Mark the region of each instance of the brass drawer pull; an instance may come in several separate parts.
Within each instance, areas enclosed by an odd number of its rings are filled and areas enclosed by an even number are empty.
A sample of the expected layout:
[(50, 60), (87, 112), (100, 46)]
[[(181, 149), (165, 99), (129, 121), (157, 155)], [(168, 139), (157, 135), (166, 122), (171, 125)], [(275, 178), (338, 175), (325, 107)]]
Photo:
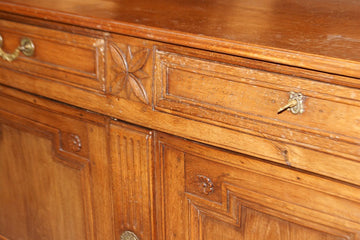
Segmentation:
[(21, 52), (26, 56), (32, 56), (34, 53), (35, 47), (32, 41), (28, 38), (22, 38), (20, 42), (20, 46), (17, 47), (13, 53), (7, 53), (2, 50), (3, 39), (1, 35), (0, 36), (0, 56), (5, 60), (10, 62), (14, 60), (19, 56), (20, 52)]
[(289, 110), (294, 114), (300, 114), (304, 112), (303, 102), (304, 100), (304, 96), (300, 93), (290, 92), (290, 97), (288, 102), (285, 106), (281, 107), (278, 111), (278, 115), (279, 114), (288, 109)]
[(123, 240), (139, 240), (139, 239), (133, 232), (129, 231), (126, 231), (122, 233), (120, 239)]

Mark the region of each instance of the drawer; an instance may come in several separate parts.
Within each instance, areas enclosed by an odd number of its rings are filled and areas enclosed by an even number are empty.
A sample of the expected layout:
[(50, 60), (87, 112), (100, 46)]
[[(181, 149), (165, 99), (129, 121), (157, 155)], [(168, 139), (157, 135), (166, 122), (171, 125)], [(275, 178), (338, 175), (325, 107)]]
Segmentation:
[[(333, 153), (348, 154), (358, 157), (360, 153), (360, 93), (358, 89), (322, 82), (300, 77), (253, 68), (239, 64), (234, 65), (205, 59), (201, 59), (170, 52), (158, 50), (156, 54), (156, 67), (155, 71), (156, 81), (155, 107), (157, 110), (188, 118), (250, 133), (255, 135), (300, 145)], [(286, 110), (279, 114), (278, 110), (287, 104), (292, 93), (302, 94), (303, 112), (296, 114)], [(282, 67), (276, 64), (277, 69)]]
[(360, 226), (358, 222), (360, 214), (360, 201), (358, 188), (320, 177), (271, 164), (243, 155), (236, 154), (178, 139), (162, 134), (159, 138), (158, 188), (156, 192), (159, 200), (161, 199), (161, 216), (164, 223), (164, 239), (184, 239), (189, 235), (194, 239), (286, 239), (292, 240), (309, 239), (330, 239), (334, 240), (345, 239), (358, 239)]
[(13, 78), (14, 74), (24, 74), (37, 77), (44, 79), (93, 91), (104, 91), (105, 86), (104, 67), (104, 40), (100, 37), (91, 37), (78, 34), (28, 25), (5, 20), (0, 20), (0, 32), (3, 42), (2, 47), (3, 51), (9, 54), (13, 53), (20, 44), (21, 39), (26, 38), (31, 40), (35, 48), (32, 56), (26, 56), (21, 52), (17, 58), (10, 62), (0, 59), (0, 66), (2, 70), (0, 74), (0, 82), (14, 87), (23, 88), (27, 85), (36, 84), (35, 82), (20, 83), (21, 75)]

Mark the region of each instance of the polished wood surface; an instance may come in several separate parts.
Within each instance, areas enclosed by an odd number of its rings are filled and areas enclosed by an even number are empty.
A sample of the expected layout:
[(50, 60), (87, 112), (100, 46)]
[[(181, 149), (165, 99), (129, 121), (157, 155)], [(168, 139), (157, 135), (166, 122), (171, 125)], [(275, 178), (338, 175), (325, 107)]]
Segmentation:
[[(360, 76), (358, 72), (360, 56), (360, 35), (357, 27), (360, 23), (360, 2), (353, 0), (318, 0), (314, 1), (278, 0), (244, 1), (230, 0), (206, 1), (154, 0), (123, 1), (111, 0), (107, 1), (93, 0), (88, 1), (76, 0), (55, 1), (21, 0), (2, 0), (0, 4), (0, 11), (11, 12), (108, 31), (129, 34), (136, 36), (186, 45), (199, 48), (224, 52), (300, 66), (307, 68), (333, 72), (344, 75)], [(338, 58), (349, 61), (339, 66)]]

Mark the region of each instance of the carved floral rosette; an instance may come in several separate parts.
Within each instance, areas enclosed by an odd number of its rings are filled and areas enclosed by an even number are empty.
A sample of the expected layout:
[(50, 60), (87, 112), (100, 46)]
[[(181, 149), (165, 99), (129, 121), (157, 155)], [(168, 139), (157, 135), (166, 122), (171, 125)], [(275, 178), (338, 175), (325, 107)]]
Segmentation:
[(149, 59), (150, 54), (150, 50), (145, 48), (138, 47), (126, 45), (122, 47), (114, 43), (110, 43), (110, 49), (111, 57), (113, 61), (111, 68), (112, 74), (110, 85), (110, 94), (129, 99), (132, 95), (136, 96), (136, 99), (146, 104), (149, 104), (149, 97), (145, 85), (145, 81), (148, 81), (150, 79), (150, 75), (146, 72), (145, 67)]

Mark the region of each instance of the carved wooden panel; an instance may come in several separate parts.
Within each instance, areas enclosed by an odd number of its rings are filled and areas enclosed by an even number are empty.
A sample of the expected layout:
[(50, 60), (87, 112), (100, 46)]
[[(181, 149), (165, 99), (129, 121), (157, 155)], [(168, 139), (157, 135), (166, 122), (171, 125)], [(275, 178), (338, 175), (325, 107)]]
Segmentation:
[[(106, 148), (106, 131), (103, 119), (91, 114), (45, 100), (10, 90), (18, 96), (24, 96), (25, 101), (0, 94), (0, 214), (0, 235), (5, 239), (17, 240), (24, 239), (55, 239), (77, 239), (91, 240), (100, 239), (112, 239), (112, 220), (111, 211), (110, 184), (108, 175), (109, 165)], [(39, 101), (38, 105), (30, 103)]]
[(151, 47), (148, 42), (117, 36), (113, 36), (115, 37), (109, 40), (109, 54), (108, 63), (109, 61), (108, 91), (113, 95), (135, 101), (141, 102), (148, 105), (151, 101), (152, 92), (151, 94), (152, 70), (152, 52)]
[(358, 221), (360, 214), (360, 193), (358, 188), (301, 172), (263, 162), (260, 160), (215, 149), (165, 135), (159, 135), (157, 148), (156, 199), (160, 206), (157, 217), (161, 219), (162, 226), (158, 228), (160, 239), (201, 239), (205, 240), (217, 239), (230, 240), (234, 239), (249, 240), (261, 239), (310, 240), (339, 240), (360, 239), (360, 225)]
[(119, 239), (121, 234), (126, 231), (132, 231), (141, 239), (155, 239), (153, 233), (154, 222), (153, 219), (153, 199), (152, 195), (153, 183), (153, 175), (152, 171), (153, 167), (152, 158), (152, 132), (129, 125), (115, 122), (113, 122), (110, 127), (111, 135), (110, 139), (111, 143), (110, 147), (111, 151), (114, 197), (115, 223), (116, 238)]

